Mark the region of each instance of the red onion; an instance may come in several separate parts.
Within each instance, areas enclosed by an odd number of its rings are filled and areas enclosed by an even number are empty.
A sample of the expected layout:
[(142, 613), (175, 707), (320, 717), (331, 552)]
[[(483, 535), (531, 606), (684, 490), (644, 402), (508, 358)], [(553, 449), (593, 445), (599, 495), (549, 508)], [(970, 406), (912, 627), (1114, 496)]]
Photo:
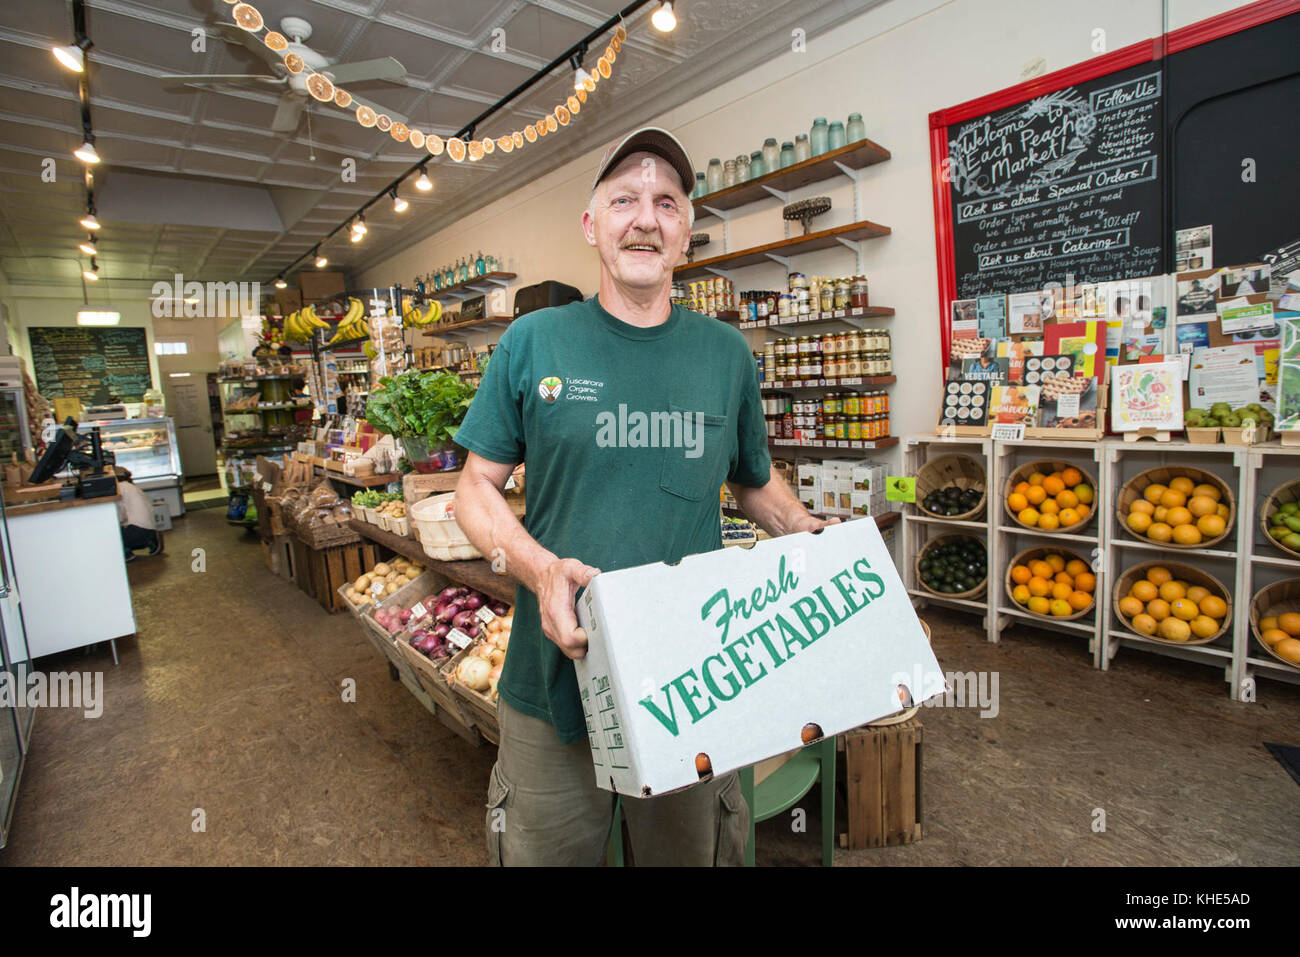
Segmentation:
[(469, 628), (476, 622), (476, 617), (472, 611), (464, 610), (456, 614), (452, 620), (452, 626), (469, 634)]
[(480, 632), (480, 625), (476, 619), (469, 626), (463, 629), (469, 638), (477, 638)]
[(482, 596), (476, 593), (472, 593), (465, 598), (463, 604), (464, 608), (472, 611), (477, 609), (484, 604), (484, 600)]
[(438, 606), (435, 612), (435, 619), (439, 622), (445, 622), (449, 621), (461, 610), (459, 605), (453, 602), (448, 602)]
[(432, 629), (431, 634), (440, 639), (444, 638), (451, 628), (446, 622), (438, 624)]
[(508, 606), (505, 602), (497, 601), (492, 601), (489, 606), (493, 613), (498, 616), (504, 616), (508, 611)]
[(401, 623), (405, 624), (410, 621), (412, 614), (409, 609), (403, 609), (397, 614)]
[(458, 586), (447, 586), (437, 597), (438, 603), (443, 603), (448, 601), (460, 594), (460, 590)]

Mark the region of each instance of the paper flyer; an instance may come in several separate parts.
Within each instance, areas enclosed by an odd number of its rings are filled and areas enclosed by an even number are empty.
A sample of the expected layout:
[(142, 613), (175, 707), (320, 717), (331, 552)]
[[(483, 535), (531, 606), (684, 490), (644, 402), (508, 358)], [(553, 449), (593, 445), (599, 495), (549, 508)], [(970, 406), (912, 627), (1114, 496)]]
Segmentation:
[(1279, 321), (1281, 332), (1281, 342), (1278, 366), (1278, 383), (1276, 393), (1275, 427), (1280, 431), (1300, 430), (1300, 317), (1288, 318)]
[(951, 308), (953, 328), (957, 328), (958, 323), (966, 324), (977, 323), (977, 299), (966, 299), (964, 300), (953, 300)]
[(1271, 280), (1268, 297), (1276, 302), (1291, 289), (1293, 292), (1300, 287), (1300, 238), (1281, 247), (1263, 254), (1260, 258), (1270, 268)]
[(1178, 326), (1176, 330), (1177, 335), (1178, 351), (1183, 354), (1191, 354), (1197, 347), (1209, 347), (1209, 328), (1207, 323), (1189, 323)]
[(1223, 268), (1220, 274), (1218, 296), (1220, 301), (1234, 299), (1240, 296), (1267, 295), (1271, 285), (1271, 268), (1263, 263)]
[(1191, 322), (1204, 322), (1215, 318), (1219, 284), (1219, 275), (1217, 271), (1211, 269), (1198, 271), (1180, 272), (1175, 276), (1176, 296), (1175, 311), (1176, 323)]
[(979, 337), (1001, 339), (1007, 337), (1006, 318), (1006, 296), (984, 296), (976, 299), (976, 307)]
[(1008, 329), (1010, 334), (1035, 334), (1043, 332), (1043, 323), (1040, 296), (1039, 292), (1013, 294), (1008, 297)]
[(1225, 334), (1272, 328), (1275, 323), (1273, 303), (1260, 294), (1221, 301), (1218, 305), (1218, 313), (1222, 332)]
[(1193, 408), (1208, 409), (1217, 402), (1226, 402), (1234, 409), (1259, 401), (1259, 383), (1254, 345), (1235, 345), (1225, 347), (1196, 349), (1192, 354), (1189, 382), (1189, 397)]
[(1213, 232), (1212, 224), (1176, 230), (1175, 255), (1175, 267), (1177, 272), (1212, 268), (1213, 264), (1212, 248)]
[(1164, 431), (1182, 430), (1183, 424), (1182, 387), (1182, 362), (1176, 359), (1118, 367), (1112, 371), (1112, 398), (1111, 411), (1112, 425), (1116, 431), (1134, 431), (1146, 428)]

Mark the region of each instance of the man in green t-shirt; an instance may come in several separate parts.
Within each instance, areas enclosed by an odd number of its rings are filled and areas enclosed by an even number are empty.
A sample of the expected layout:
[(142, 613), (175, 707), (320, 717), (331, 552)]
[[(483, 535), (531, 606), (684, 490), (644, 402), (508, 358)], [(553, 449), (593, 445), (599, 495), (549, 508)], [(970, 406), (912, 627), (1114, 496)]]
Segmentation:
[[(687, 249), (694, 213), (687, 193), (694, 181), (692, 162), (677, 139), (662, 129), (644, 127), (609, 147), (599, 167), (581, 229), (601, 258), (599, 295), (587, 301), (536, 311), (514, 321), (502, 336), (456, 440), (470, 452), (456, 492), (457, 521), (496, 569), (518, 579), (511, 645), (498, 689), (502, 741), (489, 788), (488, 845), (492, 864), (599, 864), (610, 834), (614, 796), (597, 787), (573, 662), (585, 654), (586, 638), (575, 617), (575, 596), (598, 572), (663, 561), (721, 548), (719, 490), (725, 480), (745, 512), (773, 536), (821, 528), (780, 478), (773, 479), (756, 368), (745, 338), (736, 328), (671, 304), (672, 270)], [(748, 831), (748, 816), (734, 772), (668, 795), (623, 801), (636, 860), (643, 864), (740, 864)], [(526, 462), (526, 525), (519, 524), (501, 492), (519, 462)]]

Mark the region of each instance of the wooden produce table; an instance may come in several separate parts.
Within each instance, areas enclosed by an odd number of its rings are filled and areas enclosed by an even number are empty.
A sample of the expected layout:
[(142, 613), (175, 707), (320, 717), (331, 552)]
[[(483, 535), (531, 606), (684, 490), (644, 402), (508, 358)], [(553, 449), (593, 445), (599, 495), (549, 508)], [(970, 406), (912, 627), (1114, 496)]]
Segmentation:
[(340, 471), (320, 466), (315, 466), (314, 470), (317, 477), (323, 477), (344, 484), (360, 488), (372, 488), (385, 486), (402, 478), (401, 473), (383, 473), (365, 477), (349, 476)]

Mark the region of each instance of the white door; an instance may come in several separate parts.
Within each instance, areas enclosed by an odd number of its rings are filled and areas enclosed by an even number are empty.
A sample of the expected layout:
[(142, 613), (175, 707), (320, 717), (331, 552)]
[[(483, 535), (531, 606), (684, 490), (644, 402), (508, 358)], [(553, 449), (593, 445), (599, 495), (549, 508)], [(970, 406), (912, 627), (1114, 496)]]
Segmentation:
[(214, 474), (217, 470), (215, 448), (207, 391), (207, 374), (196, 371), (187, 376), (176, 378), (164, 373), (164, 390), (167, 412), (174, 420), (182, 469), (186, 477)]

